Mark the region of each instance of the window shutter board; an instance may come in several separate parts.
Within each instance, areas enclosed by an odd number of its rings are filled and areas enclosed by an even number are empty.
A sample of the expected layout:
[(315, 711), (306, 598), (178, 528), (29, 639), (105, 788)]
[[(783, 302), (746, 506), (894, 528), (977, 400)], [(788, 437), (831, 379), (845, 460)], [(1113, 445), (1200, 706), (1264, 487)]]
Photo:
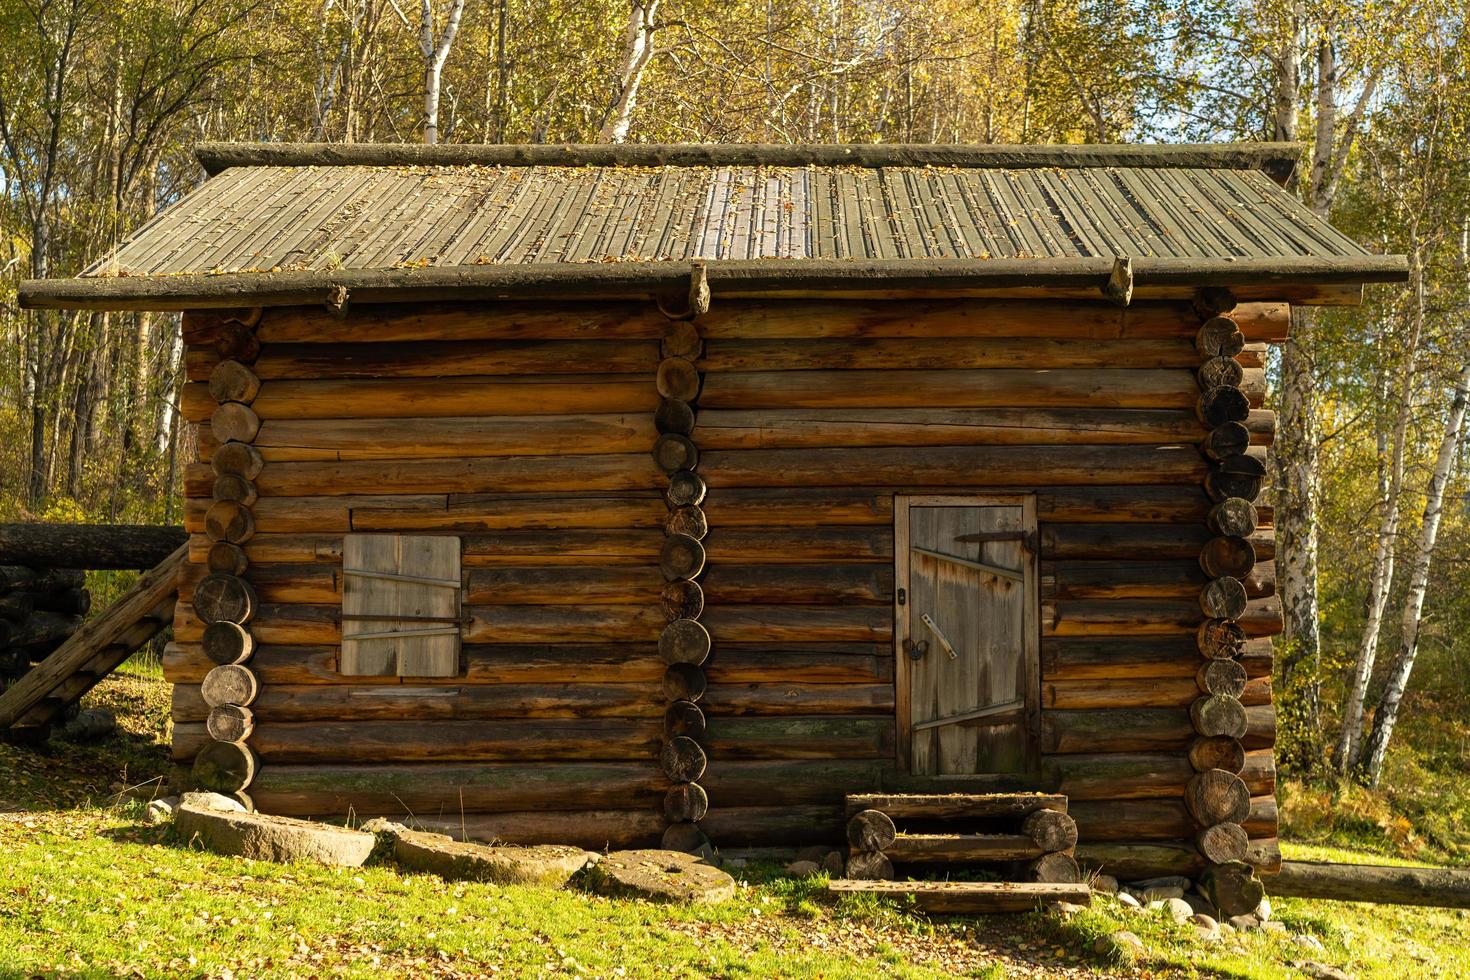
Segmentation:
[(461, 628), (434, 625), (460, 622), (461, 584), (460, 540), (456, 537), (385, 534), (352, 534), (345, 536), (343, 547), (344, 583), (341, 672), (348, 675), (434, 677), (449, 677), (458, 675)]

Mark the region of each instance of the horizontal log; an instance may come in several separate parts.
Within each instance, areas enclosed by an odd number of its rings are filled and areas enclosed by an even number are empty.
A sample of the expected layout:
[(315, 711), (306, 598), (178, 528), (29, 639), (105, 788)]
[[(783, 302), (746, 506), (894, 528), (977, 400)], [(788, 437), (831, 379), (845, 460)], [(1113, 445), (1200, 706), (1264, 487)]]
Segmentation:
[(883, 848), (883, 853), (893, 863), (962, 864), (1030, 860), (1041, 856), (1045, 851), (1028, 836), (1008, 834), (900, 834), (890, 846)]
[[(660, 340), (668, 321), (646, 302), (553, 303), (555, 302), (508, 302), (493, 303), (395, 304), (364, 305), (353, 303), (350, 318), (341, 318), (320, 307), (290, 307), (266, 309), (255, 331), (264, 345), (295, 343), (330, 344), (356, 343), (368, 336), (379, 342), (502, 340), (506, 341), (573, 340)], [(192, 344), (205, 340), (185, 338)]]
[[(1069, 812), (1077, 822), (1080, 841), (1087, 843), (1095, 841), (1137, 841), (1186, 839), (1196, 832), (1197, 826), (1181, 799), (1146, 799), (1142, 800), (1104, 800), (1080, 802), (1070, 805)], [(1243, 826), (1252, 839), (1277, 837), (1276, 801), (1273, 795), (1252, 798), (1250, 816)]]
[[(1183, 755), (1196, 734), (1188, 710), (1165, 708), (1052, 710), (1042, 712), (1042, 752), (1063, 754), (1073, 753), (1178, 751)], [(1272, 705), (1257, 705), (1246, 709), (1248, 731), (1242, 742), (1248, 749), (1267, 748), (1275, 742), (1275, 714)]]
[(708, 605), (767, 604), (836, 604), (870, 603), (891, 604), (894, 595), (893, 569), (888, 565), (866, 564), (847, 565), (826, 563), (809, 565), (735, 565), (724, 562), (724, 552), (715, 555), (722, 560), (707, 569), (700, 582)]
[(893, 616), (889, 607), (867, 606), (741, 606), (707, 607), (701, 619), (717, 642), (779, 643), (784, 642), (882, 642), (891, 639), (893, 631)]
[[(270, 724), (281, 722), (422, 720), (426, 722), (446, 720), (541, 718), (662, 718), (664, 698), (651, 684), (467, 685), (443, 684), (428, 685), (388, 684), (359, 685), (344, 683), (335, 685), (264, 685), (251, 705), (258, 720)], [(209, 712), (196, 686), (174, 685), (171, 718), (176, 722), (201, 721)]]
[[(588, 455), (644, 452), (657, 436), (652, 418), (645, 413), (611, 414), (490, 416), (486, 417), (264, 419), (252, 443), (265, 462), (491, 457), (530, 455)], [(201, 429), (200, 459), (211, 460), (219, 444), (208, 429)]]
[[(1198, 596), (1201, 588), (1210, 580), (1197, 563), (1179, 559), (1167, 562), (1073, 560), (1041, 562), (1039, 589), (1042, 599), (1187, 598)], [(1243, 581), (1249, 598), (1257, 598), (1275, 594), (1275, 562), (1260, 562), (1253, 567)]]
[[(461, 649), (465, 675), (454, 680), (460, 684), (505, 684), (638, 683), (656, 689), (665, 669), (652, 642), (641, 644), (466, 645)], [(892, 646), (859, 644), (803, 644), (790, 647), (721, 643), (706, 665), (711, 682), (719, 685), (762, 684), (863, 685), (890, 684), (893, 676)], [(338, 672), (336, 647), (260, 646), (249, 663), (266, 690), (275, 685), (342, 684), (350, 681)], [(174, 684), (198, 684), (213, 664), (197, 644), (175, 642), (164, 648), (163, 667), (165, 679)], [(352, 684), (380, 683), (397, 684), (400, 679), (352, 677)]]
[(817, 717), (787, 718), (710, 717), (706, 740), (712, 759), (884, 759), (892, 757), (894, 750), (894, 720), (890, 717)]
[[(651, 416), (658, 404), (658, 394), (643, 375), (558, 375), (517, 376), (462, 376), (426, 379), (360, 380), (281, 380), (264, 382), (250, 407), (260, 419), (362, 419), (440, 417), (645, 413)], [(180, 411), (189, 422), (207, 421), (215, 404), (205, 384), (193, 382), (182, 385)]]
[[(661, 719), (592, 719), (440, 720), (429, 726), (409, 721), (275, 723), (259, 716), (249, 743), (264, 765), (319, 763), (339, 764), (448, 761), (477, 762), (647, 761), (651, 766), (661, 740)], [(190, 758), (204, 740), (202, 723), (176, 724), (173, 746), (174, 758)]]
[[(625, 810), (539, 811), (452, 815), (431, 817), (415, 815), (415, 823), (429, 831), (482, 842), (518, 845), (551, 844), (571, 845), (601, 852), (613, 849), (658, 847), (665, 822), (663, 815), (654, 808)], [(402, 816), (401, 808), (394, 813)]]
[[(341, 532), (352, 530), (352, 515), (379, 508), (442, 512), (445, 508), (446, 494), (425, 494), (397, 496), (363, 495), (332, 497), (269, 497), (258, 500), (250, 507), (256, 528), (260, 533)], [(207, 494), (196, 495), (202, 488), (204, 473), (193, 468), (193, 484), (187, 486), (184, 508), (184, 526), (192, 534), (204, 533), (205, 515), (211, 503)]]
[(1061, 902), (1085, 904), (1091, 899), (1087, 883), (943, 881), (877, 881), (840, 879), (829, 882), (828, 893), (835, 896), (876, 896), (911, 905), (930, 914), (968, 916), (1032, 912), (1041, 907)]
[[(641, 453), (576, 456), (525, 456), (490, 458), (367, 460), (274, 463), (265, 468), (255, 482), (260, 496), (340, 496), (389, 492), (407, 494), (576, 491), (589, 490), (621, 491), (659, 488), (665, 479), (646, 452)], [(213, 488), (213, 471), (205, 464), (191, 464), (186, 471), (186, 492), (193, 497), (206, 484)]]
[[(969, 408), (1025, 406), (1119, 408), (1192, 408), (1200, 396), (1192, 372), (1184, 369), (1130, 369), (1113, 367), (1085, 369), (1010, 368), (970, 370), (832, 370), (713, 372), (706, 375), (700, 394), (701, 409), (830, 408)], [(1264, 371), (1249, 368), (1239, 389), (1259, 408), (1265, 395)]]
[(525, 811), (575, 811), (641, 807), (668, 783), (651, 761), (625, 763), (494, 763), (465, 766), (437, 763), (302, 766), (278, 765), (263, 768), (250, 788), (253, 799), (262, 812), (301, 817), (338, 817), (369, 813), (432, 816), (446, 814)]
[[(1042, 558), (1058, 560), (1079, 560), (1098, 559), (1135, 561), (1184, 560), (1197, 564), (1200, 551), (1214, 537), (1206, 528), (1180, 522), (1160, 523), (1118, 523), (1042, 524), (1038, 531)], [(1256, 532), (1249, 539), (1260, 561), (1271, 561), (1275, 555), (1274, 532), (1268, 529)]]
[[(379, 341), (367, 343), (282, 343), (265, 345), (251, 367), (261, 381), (288, 379), (438, 378), (468, 375), (555, 375), (585, 365), (601, 374), (637, 373), (650, 375), (659, 361), (658, 343), (652, 341), (576, 340), (437, 340), (410, 342)], [(197, 345), (186, 351), (185, 366), (189, 381), (207, 381), (220, 358), (211, 346)]]
[[(254, 509), (263, 532), (348, 530), (350, 512), (352, 529), (370, 531), (461, 531), (550, 528), (604, 528), (663, 527), (668, 508), (657, 490), (618, 493), (478, 494), (262, 498)], [(818, 525), (891, 526), (893, 489), (863, 488), (783, 487), (779, 488), (726, 488), (703, 505), (712, 526), (721, 528)], [(1058, 487), (1035, 491), (1039, 519), (1045, 524), (1082, 522), (1202, 524), (1212, 504), (1197, 485)], [(203, 505), (186, 500), (186, 523), (197, 507), (198, 524), (188, 527), (193, 532), (202, 529)], [(951, 487), (905, 486), (911, 492), (953, 492)], [(1030, 492), (1036, 488), (1004, 487), (994, 492)], [(1271, 510), (1260, 507), (1262, 524), (1270, 526)]]
[(1271, 895), (1357, 902), (1470, 909), (1470, 871), (1459, 869), (1355, 865), (1326, 862), (1284, 861), (1275, 877), (1266, 882)]
[[(1091, 678), (1107, 679), (1131, 677), (1194, 677), (1201, 663), (1195, 637), (1178, 636), (1174, 637), (1090, 637), (1050, 638), (1042, 642), (1042, 672), (1044, 677), (1057, 680)], [(1246, 667), (1249, 677), (1268, 676), (1271, 671), (1273, 654), (1270, 639), (1260, 638), (1247, 642), (1244, 653), (1237, 659)]]
[(1193, 342), (1184, 336), (1120, 340), (1016, 336), (977, 338), (923, 337), (846, 339), (842, 338), (753, 340), (711, 339), (697, 365), (703, 372), (781, 371), (850, 369), (931, 370), (941, 365), (945, 371), (1008, 368), (1109, 368), (1125, 365), (1134, 368), (1194, 368), (1200, 361)]
[[(1193, 676), (1185, 677), (1101, 678), (1085, 678), (1073, 680), (1043, 680), (1041, 706), (1050, 709), (1090, 709), (1167, 707), (1188, 708), (1201, 694)], [(1240, 699), (1245, 705), (1262, 705), (1271, 703), (1271, 678), (1268, 674), (1249, 681)]]
[[(652, 528), (620, 530), (578, 529), (559, 531), (507, 531), (462, 534), (462, 565), (467, 568), (532, 565), (571, 565), (587, 563), (647, 566), (656, 562), (665, 537), (661, 531)], [(341, 534), (265, 534), (253, 536), (243, 547), (252, 567), (270, 564), (341, 562)], [(209, 542), (200, 535), (190, 539), (191, 561), (204, 562)]]
[(1181, 840), (1170, 842), (1096, 842), (1080, 843), (1076, 850), (1076, 859), (1085, 868), (1098, 870), (1122, 880), (1137, 880), (1151, 877), (1180, 875), (1190, 877), (1205, 867), (1204, 862), (1191, 841)]
[[(712, 450), (919, 446), (1040, 445), (1155, 445), (1199, 442), (1201, 436), (1200, 423), (1192, 411), (1181, 409), (1059, 409), (1033, 408), (944, 409), (855, 409), (700, 410), (695, 437), (701, 449)], [(1270, 445), (1274, 436), (1274, 413), (1261, 409), (1252, 411), (1247, 427), (1252, 445)]]
[(184, 542), (184, 535), (180, 528), (170, 526), (9, 523), (0, 525), (0, 553), (8, 564), (38, 568), (91, 569), (147, 569), (159, 564)]
[[(1043, 601), (1041, 608), (1043, 636), (1153, 636), (1195, 633), (1204, 619), (1198, 601), (1175, 599), (1059, 600)], [(1278, 597), (1268, 596), (1249, 601), (1239, 623), (1248, 637), (1270, 636), (1281, 631), (1281, 605)]]
[[(982, 487), (1022, 484), (1075, 486), (1126, 482), (1198, 484), (1207, 473), (1206, 465), (1193, 446), (1148, 447), (1048, 446), (940, 447), (851, 449), (710, 451), (702, 456), (701, 472), (715, 495), (730, 487), (760, 487), (847, 486), (877, 484), (906, 488), (915, 486)], [(710, 512), (711, 527), (721, 527), (718, 517)]]
[[(842, 825), (842, 808), (839, 802), (817, 805), (746, 806), (720, 805), (717, 797), (699, 825), (716, 847), (828, 844), (840, 838)], [(764, 802), (768, 799), (762, 794), (756, 797)]]
[[(1187, 303), (1138, 301), (1123, 309), (1107, 304), (1047, 300), (981, 299), (907, 300), (901, 303), (848, 299), (787, 301), (777, 305), (757, 300), (730, 299), (719, 302), (700, 318), (700, 332), (707, 340), (730, 339), (932, 337), (1073, 337), (1099, 340), (1145, 338), (1192, 337), (1201, 321)], [(1231, 314), (1249, 341), (1283, 340), (1290, 320), (1287, 303), (1239, 303)]]
[[(1201, 320), (1184, 296), (1173, 299), (1137, 299), (1127, 307), (1072, 298), (908, 298), (902, 303), (871, 299), (788, 300), (776, 305), (766, 300), (723, 297), (699, 319), (702, 336), (735, 338), (929, 336), (1074, 336), (1100, 339), (1192, 335)], [(351, 317), (340, 318), (319, 304), (269, 309), (256, 329), (262, 342), (347, 343), (369, 336), (385, 341), (465, 339), (658, 339), (666, 328), (666, 321), (646, 302), (554, 303), (498, 300), (494, 303), (394, 304), (353, 304)], [(1239, 302), (1231, 312), (1248, 341), (1284, 341), (1290, 319), (1286, 302)], [(1328, 287), (1304, 287), (1305, 293), (1344, 302), (1344, 296)], [(211, 335), (202, 326), (187, 333), (189, 343), (202, 342)]]

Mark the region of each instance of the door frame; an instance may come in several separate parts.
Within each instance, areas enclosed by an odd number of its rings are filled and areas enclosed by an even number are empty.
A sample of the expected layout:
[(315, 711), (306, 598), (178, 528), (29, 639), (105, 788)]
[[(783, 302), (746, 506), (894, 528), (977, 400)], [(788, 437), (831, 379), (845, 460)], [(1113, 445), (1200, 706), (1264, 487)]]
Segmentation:
[[(898, 604), (898, 589), (910, 594), (910, 507), (1021, 506), (1023, 525), (1038, 543), (1036, 498), (1033, 493), (1005, 494), (951, 495), (895, 494), (893, 504), (895, 577), (893, 647), (895, 662), (895, 698), (898, 759), (901, 771), (911, 774), (912, 715), (910, 661), (903, 651), (904, 641), (909, 638), (910, 603)], [(1040, 742), (1040, 638), (1039, 553), (1032, 553), (1023, 567), (1024, 594), (1022, 670), (1025, 726), (1028, 743), (1027, 761), (1029, 770), (1039, 770)], [(927, 776), (934, 779), (972, 779), (984, 773)]]

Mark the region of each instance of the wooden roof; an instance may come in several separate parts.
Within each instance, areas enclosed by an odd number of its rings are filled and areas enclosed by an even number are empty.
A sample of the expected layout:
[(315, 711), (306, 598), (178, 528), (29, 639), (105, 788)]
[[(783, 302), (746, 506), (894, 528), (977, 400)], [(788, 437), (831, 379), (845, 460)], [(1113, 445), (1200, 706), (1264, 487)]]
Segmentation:
[(789, 291), (850, 279), (867, 283), (914, 276), (976, 286), (1000, 280), (1039, 285), (1106, 275), (1116, 257), (1128, 257), (1141, 279), (1166, 271), (1224, 284), (1266, 274), (1299, 282), (1356, 283), (1405, 277), (1403, 259), (1373, 255), (1313, 214), (1275, 182), (1290, 175), (1295, 146), (1153, 147), (479, 147), (228, 145), (202, 146), (200, 158), (215, 177), (155, 218), (71, 283), (27, 283), (21, 300), (33, 305), (89, 305), (208, 305), (208, 297), (251, 303), (251, 294), (280, 295), (288, 284), (317, 292), (337, 283), (399, 299), (395, 283), (449, 289), (477, 282), (504, 296), (536, 281), (666, 280), (688, 275), (690, 261), (709, 262), (711, 288), (749, 263), (760, 263)]

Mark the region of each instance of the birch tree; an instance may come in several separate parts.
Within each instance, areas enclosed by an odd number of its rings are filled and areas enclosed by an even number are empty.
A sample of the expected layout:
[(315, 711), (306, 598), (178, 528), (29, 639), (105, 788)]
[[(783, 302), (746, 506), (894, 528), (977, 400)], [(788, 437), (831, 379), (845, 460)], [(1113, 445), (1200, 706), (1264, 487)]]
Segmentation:
[[(424, 143), (432, 145), (438, 143), (439, 117), (443, 71), (463, 16), (465, 0), (452, 0), (444, 28), (436, 37), (436, 19), (432, 0), (420, 0), (420, 15), (418, 29), (419, 50), (424, 60)], [(393, 8), (403, 22), (408, 25), (407, 17), (395, 2)]]
[(632, 0), (624, 29), (621, 61), (613, 101), (598, 135), (599, 142), (622, 143), (627, 139), (640, 85), (645, 71), (654, 56), (655, 18), (660, 0)]

